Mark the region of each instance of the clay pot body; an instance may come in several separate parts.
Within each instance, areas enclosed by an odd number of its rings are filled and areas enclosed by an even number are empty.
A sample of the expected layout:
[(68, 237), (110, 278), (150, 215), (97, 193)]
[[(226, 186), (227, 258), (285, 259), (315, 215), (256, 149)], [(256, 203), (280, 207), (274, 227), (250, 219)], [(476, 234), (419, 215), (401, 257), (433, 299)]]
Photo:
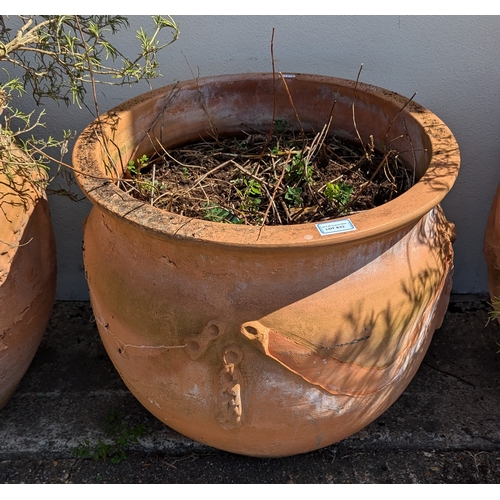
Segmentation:
[(488, 268), (488, 278), (489, 290), (491, 299), (500, 298), (500, 184), (499, 184), (493, 201), (486, 228), (484, 243), (484, 253)]
[[(2, 202), (2, 210), (0, 214), (0, 410), (4, 407), (14, 392), (30, 364), (42, 339), (54, 303), (56, 282), (56, 258), (55, 243), (47, 199), (43, 190), (39, 190), (33, 183), (35, 176), (44, 175), (33, 169), (33, 179), (27, 179), (18, 175), (8, 176), (1, 170), (0, 175), (0, 195)], [(11, 158), (23, 155), (18, 149), (13, 147)]]
[[(232, 452), (256, 456), (282, 456), (310, 451), (343, 439), (370, 423), (395, 401), (413, 377), (444, 314), (451, 290), (454, 228), (445, 218), (439, 204), (454, 182), (459, 166), (459, 151), (451, 132), (434, 114), (392, 92), (366, 85), (340, 79), (308, 75), (285, 75), (302, 127), (319, 131), (327, 121), (334, 101), (331, 133), (354, 138), (357, 133), (352, 125), (352, 102), (354, 98), (357, 128), (364, 140), (391, 141), (409, 165), (414, 165), (418, 182), (411, 190), (385, 205), (326, 225), (308, 224), (258, 228), (190, 219), (140, 203), (122, 192), (111, 180), (130, 160), (153, 152), (157, 138), (166, 148), (213, 134), (236, 134), (244, 125), (268, 131), (273, 115), (273, 76), (267, 73), (206, 78), (160, 89), (123, 104), (102, 117), (102, 125), (91, 124), (78, 139), (73, 157), (79, 183), (94, 205), (85, 225), (84, 260), (93, 308), (104, 345), (121, 377), (140, 402), (167, 425), (196, 440)], [(281, 84), (277, 80), (276, 117), (295, 123), (295, 113)], [(104, 152), (95, 132), (100, 128), (112, 140)]]

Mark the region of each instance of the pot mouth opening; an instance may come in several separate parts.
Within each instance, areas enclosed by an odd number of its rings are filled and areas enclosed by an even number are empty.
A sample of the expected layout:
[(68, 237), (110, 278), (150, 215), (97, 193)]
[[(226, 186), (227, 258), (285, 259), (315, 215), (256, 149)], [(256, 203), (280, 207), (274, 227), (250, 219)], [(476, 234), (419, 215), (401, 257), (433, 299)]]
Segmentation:
[[(272, 246), (321, 244), (373, 237), (378, 233), (398, 230), (418, 221), (441, 201), (451, 188), (459, 171), (460, 155), (455, 138), (448, 128), (436, 115), (414, 102), (391, 91), (363, 83), (327, 76), (299, 74), (286, 74), (288, 96), (282, 92), (277, 100), (273, 91), (276, 75), (268, 73), (253, 73), (200, 78), (157, 89), (125, 102), (103, 115), (84, 130), (78, 139), (73, 154), (77, 181), (88, 198), (105, 211), (168, 237)], [(215, 129), (222, 137), (241, 133), (241, 124), (246, 123), (257, 129), (265, 130), (277, 114), (288, 117), (292, 123), (296, 116), (304, 128), (315, 130), (327, 123), (333, 101), (335, 118), (331, 120), (330, 134), (350, 138), (357, 136), (388, 141), (400, 152), (404, 163), (415, 170), (416, 182), (412, 187), (391, 201), (371, 209), (327, 221), (298, 224), (253, 226), (228, 224), (175, 214), (136, 200), (118, 187), (117, 180), (124, 172), (129, 161), (151, 153), (153, 140), (167, 149), (212, 136)], [(351, 125), (355, 109), (355, 126)]]

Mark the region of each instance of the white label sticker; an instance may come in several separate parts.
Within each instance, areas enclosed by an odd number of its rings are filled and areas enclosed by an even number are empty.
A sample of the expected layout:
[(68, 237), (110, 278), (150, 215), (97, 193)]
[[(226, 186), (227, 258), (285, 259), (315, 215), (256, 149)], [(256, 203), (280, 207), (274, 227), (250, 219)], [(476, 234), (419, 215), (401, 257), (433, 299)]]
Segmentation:
[(338, 220), (316, 224), (318, 230), (322, 236), (327, 235), (340, 233), (357, 230), (354, 225), (350, 219), (341, 219), (343, 220)]

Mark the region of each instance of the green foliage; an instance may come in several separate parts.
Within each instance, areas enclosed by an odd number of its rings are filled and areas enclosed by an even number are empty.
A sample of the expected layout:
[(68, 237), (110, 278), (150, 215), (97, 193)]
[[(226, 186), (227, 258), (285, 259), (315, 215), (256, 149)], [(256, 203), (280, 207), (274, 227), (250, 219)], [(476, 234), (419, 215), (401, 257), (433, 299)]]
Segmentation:
[(297, 187), (287, 186), (287, 189), (284, 195), (285, 201), (288, 207), (300, 207), (302, 203), (302, 187)]
[(312, 170), (303, 156), (301, 152), (296, 152), (292, 158), (290, 163), (286, 166), (287, 179), (291, 181), (300, 181), (302, 180), (309, 184), (312, 180)]
[(260, 183), (255, 179), (251, 178), (252, 179), (245, 179), (243, 180), (245, 187), (243, 194), (243, 199), (241, 207), (242, 211), (251, 210), (259, 206), (262, 200), (262, 187)]
[(157, 180), (151, 181), (147, 180), (143, 180), (138, 183), (138, 186), (141, 191), (147, 196), (151, 199), (151, 197), (153, 197), (159, 193), (160, 189), (160, 184)]
[(237, 216), (230, 210), (222, 208), (217, 205), (213, 206), (208, 205), (209, 213), (206, 217), (210, 220), (228, 222), (238, 224), (243, 223), (244, 215), (257, 213), (264, 198), (263, 188), (260, 182), (253, 178), (242, 177), (231, 181), (240, 199), (238, 206), (238, 211), (242, 216)]
[(146, 427), (142, 424), (138, 424), (132, 427), (128, 426), (122, 419), (116, 410), (112, 410), (107, 418), (105, 429), (108, 438), (105, 442), (100, 440), (95, 447), (91, 445), (87, 438), (83, 444), (72, 450), (72, 453), (75, 458), (91, 458), (95, 460), (109, 460), (115, 464), (119, 463), (126, 459), (126, 451), (130, 444), (138, 442), (138, 438), (143, 437), (146, 433)]
[(262, 187), (260, 183), (256, 180), (252, 178), (253, 179), (244, 179), (244, 183), (247, 188), (245, 192), (246, 196), (249, 197), (258, 197), (262, 196)]
[[(150, 166), (151, 159), (146, 155), (144, 154), (135, 160), (130, 160), (127, 166), (128, 172), (134, 176), (134, 189), (153, 203), (156, 195), (157, 197), (164, 187), (164, 183), (161, 183), (152, 176), (143, 174), (143, 170)], [(154, 172), (155, 167), (154, 163), (152, 169)], [(151, 168), (147, 169), (151, 171)]]
[(205, 212), (204, 219), (214, 222), (223, 222), (235, 224), (239, 224), (242, 222), (233, 212), (214, 203), (210, 202), (210, 203), (205, 204)]
[(138, 158), (134, 161), (135, 160), (130, 160), (127, 166), (128, 171), (133, 174), (135, 175), (139, 175), (140, 174), (140, 170), (148, 165), (149, 160), (148, 156), (144, 154), (139, 158)]
[[(10, 22), (14, 26), (8, 28), (6, 16), (0, 16), (0, 62), (5, 62), (22, 69), (24, 73), (24, 85), (30, 88), (38, 105), (45, 96), (66, 103), (72, 102), (80, 105), (85, 100), (86, 84), (93, 82), (111, 84), (130, 84), (160, 76), (156, 53), (177, 39), (179, 30), (172, 17), (152, 16), (153, 28), (151, 35), (141, 27), (134, 36), (140, 42), (136, 56), (127, 56), (110, 40), (110, 36), (115, 35), (123, 29), (129, 29), (129, 20), (122, 16), (81, 16), (69, 15), (31, 16), (17, 16), (17, 22)], [(169, 31), (168, 41), (160, 42), (160, 36), (165, 28)]]
[(342, 182), (336, 183), (330, 183), (330, 182), (326, 184), (324, 191), (324, 195), (328, 198), (329, 201), (334, 202), (343, 206), (347, 205), (351, 198), (353, 190), (353, 186), (346, 184)]

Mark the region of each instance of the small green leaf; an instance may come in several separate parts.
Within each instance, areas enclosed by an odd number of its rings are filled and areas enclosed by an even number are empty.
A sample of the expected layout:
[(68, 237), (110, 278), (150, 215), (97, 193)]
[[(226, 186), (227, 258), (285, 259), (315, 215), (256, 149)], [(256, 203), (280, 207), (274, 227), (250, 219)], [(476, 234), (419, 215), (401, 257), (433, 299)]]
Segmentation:
[(353, 186), (346, 184), (342, 182), (336, 183), (332, 183), (328, 182), (324, 190), (324, 194), (328, 199), (329, 201), (337, 203), (344, 207), (349, 201), (352, 195), (353, 190)]
[(302, 203), (302, 187), (294, 187), (288, 186), (284, 196), (287, 206), (292, 207), (299, 207)]

